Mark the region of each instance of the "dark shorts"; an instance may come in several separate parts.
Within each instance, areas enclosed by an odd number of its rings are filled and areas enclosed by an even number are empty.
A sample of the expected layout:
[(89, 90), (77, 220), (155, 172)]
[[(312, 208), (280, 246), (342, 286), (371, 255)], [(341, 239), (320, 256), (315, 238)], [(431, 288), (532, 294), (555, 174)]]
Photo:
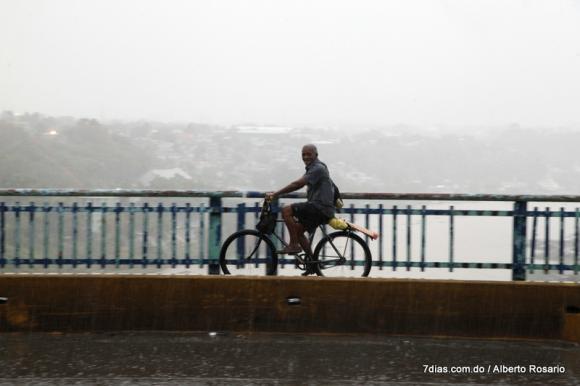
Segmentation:
[(313, 204), (306, 202), (301, 203), (297, 203), (291, 204), (292, 211), (293, 215), (298, 221), (298, 222), (304, 226), (305, 230), (311, 233), (315, 230), (317, 226), (328, 223), (330, 219), (325, 215), (317, 208)]

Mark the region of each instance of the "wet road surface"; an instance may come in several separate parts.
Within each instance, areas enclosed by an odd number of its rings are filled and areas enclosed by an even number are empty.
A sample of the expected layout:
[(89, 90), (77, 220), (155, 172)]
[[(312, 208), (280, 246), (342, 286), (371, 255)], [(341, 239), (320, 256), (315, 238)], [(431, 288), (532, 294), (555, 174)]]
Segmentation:
[(253, 385), (429, 385), (438, 384), (467, 385), (487, 384), (506, 385), (580, 385), (580, 345), (562, 342), (542, 341), (476, 340), (472, 339), (369, 336), (274, 334), (241, 335), (230, 333), (211, 333), (124, 332), (118, 333), (62, 334), (34, 333), (0, 333), (0, 385)]

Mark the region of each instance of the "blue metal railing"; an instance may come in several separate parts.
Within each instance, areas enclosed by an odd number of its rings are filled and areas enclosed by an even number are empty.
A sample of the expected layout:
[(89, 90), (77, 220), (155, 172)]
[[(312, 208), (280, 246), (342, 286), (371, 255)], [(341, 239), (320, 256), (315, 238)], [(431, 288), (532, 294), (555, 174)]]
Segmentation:
[[(0, 191), (0, 273), (26, 268), (96, 267), (116, 269), (127, 268), (199, 267), (211, 274), (219, 274), (218, 254), (225, 228), (232, 231), (254, 226), (259, 210), (258, 201), (264, 196), (264, 192), (145, 191), (139, 190), (35, 190), (15, 189)], [(528, 210), (528, 203), (579, 203), (580, 196), (532, 196), (445, 194), (413, 194), (343, 193), (343, 199), (355, 201), (343, 209), (341, 216), (365, 226), (378, 228), (380, 238), (374, 248), (373, 265), (380, 270), (387, 268), (424, 271), (429, 268), (444, 268), (452, 272), (456, 269), (510, 269), (512, 280), (525, 280), (527, 272), (543, 271), (577, 275), (580, 268), (578, 258), (580, 212), (578, 208), (538, 209)], [(512, 219), (511, 261), (462, 262), (456, 253), (456, 218), (462, 216)], [(428, 257), (427, 238), (428, 218), (448, 217), (448, 258), (436, 261)], [(446, 208), (429, 208), (426, 204), (417, 209), (408, 204), (401, 207), (396, 204), (409, 201), (469, 201), (476, 205), (485, 202), (507, 202), (513, 204), (513, 209), (505, 210), (471, 209), (456, 209), (453, 204)], [(22, 205), (18, 200), (39, 197), (46, 201), (59, 197), (61, 201), (39, 205), (32, 202)], [(104, 198), (108, 201), (101, 204), (70, 202), (75, 197)], [(138, 203), (129, 201), (144, 198), (183, 201), (178, 203)], [(573, 240), (566, 240), (566, 219), (573, 222)], [(553, 240), (550, 227), (553, 221), (559, 221), (558, 240)], [(419, 256), (413, 259), (413, 239), (418, 231)], [(389, 241), (385, 220), (391, 221), (390, 256), (386, 253)], [(404, 243), (400, 240), (400, 218), (404, 219)], [(537, 236), (542, 219), (544, 223), (543, 241)], [(287, 199), (303, 198), (304, 194), (290, 194)], [(246, 214), (252, 215), (254, 223), (246, 224)], [(413, 228), (412, 221), (419, 219), (419, 230)], [(555, 261), (552, 252), (555, 242), (558, 249)], [(571, 242), (573, 251), (567, 254), (565, 249)], [(110, 202), (111, 197), (128, 202)], [(384, 202), (396, 202), (387, 208)], [(399, 249), (404, 244), (404, 256)], [(543, 247), (543, 257), (537, 254)], [(372, 208), (370, 202), (379, 202)]]

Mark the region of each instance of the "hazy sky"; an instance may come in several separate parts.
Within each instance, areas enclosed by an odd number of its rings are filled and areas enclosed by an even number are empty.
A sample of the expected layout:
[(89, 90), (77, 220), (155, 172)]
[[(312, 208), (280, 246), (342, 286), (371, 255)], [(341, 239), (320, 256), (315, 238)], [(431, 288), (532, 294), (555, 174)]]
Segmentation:
[(228, 124), (241, 123), (292, 125), (438, 124), (498, 125), (517, 123), (524, 125), (563, 125), (580, 123), (580, 0), (290, 0), (286, 1), (268, 0), (134, 0), (0, 0), (0, 109), (112, 119), (152, 119), (166, 121), (191, 121)]

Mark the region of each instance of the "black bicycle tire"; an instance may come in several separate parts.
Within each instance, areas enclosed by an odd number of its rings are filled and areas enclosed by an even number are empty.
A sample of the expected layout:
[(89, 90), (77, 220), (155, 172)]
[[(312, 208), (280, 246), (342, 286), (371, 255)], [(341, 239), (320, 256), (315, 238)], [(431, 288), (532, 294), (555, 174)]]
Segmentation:
[(249, 229), (238, 231), (232, 234), (224, 241), (220, 250), (219, 261), (220, 266), (222, 271), (226, 276), (231, 274), (228, 268), (227, 269), (226, 258), (227, 249), (239, 236), (253, 235), (263, 240), (270, 249), (272, 254), (272, 260), (270, 270), (265, 275), (276, 275), (278, 259), (275, 246), (269, 238), (263, 234), (255, 230)]
[[(353, 240), (359, 244), (363, 249), (365, 254), (364, 259), (365, 262), (362, 277), (366, 277), (369, 275), (372, 265), (372, 255), (369, 248), (367, 243), (359, 236), (351, 232), (343, 231), (338, 231), (329, 234), (318, 242), (314, 251), (313, 256), (313, 268), (315, 273), (319, 276), (324, 276), (323, 272), (324, 271), (320, 269), (320, 265), (315, 263), (318, 261), (319, 254), (326, 242), (337, 237), (347, 237)], [(332, 248), (331, 246), (326, 248)]]

